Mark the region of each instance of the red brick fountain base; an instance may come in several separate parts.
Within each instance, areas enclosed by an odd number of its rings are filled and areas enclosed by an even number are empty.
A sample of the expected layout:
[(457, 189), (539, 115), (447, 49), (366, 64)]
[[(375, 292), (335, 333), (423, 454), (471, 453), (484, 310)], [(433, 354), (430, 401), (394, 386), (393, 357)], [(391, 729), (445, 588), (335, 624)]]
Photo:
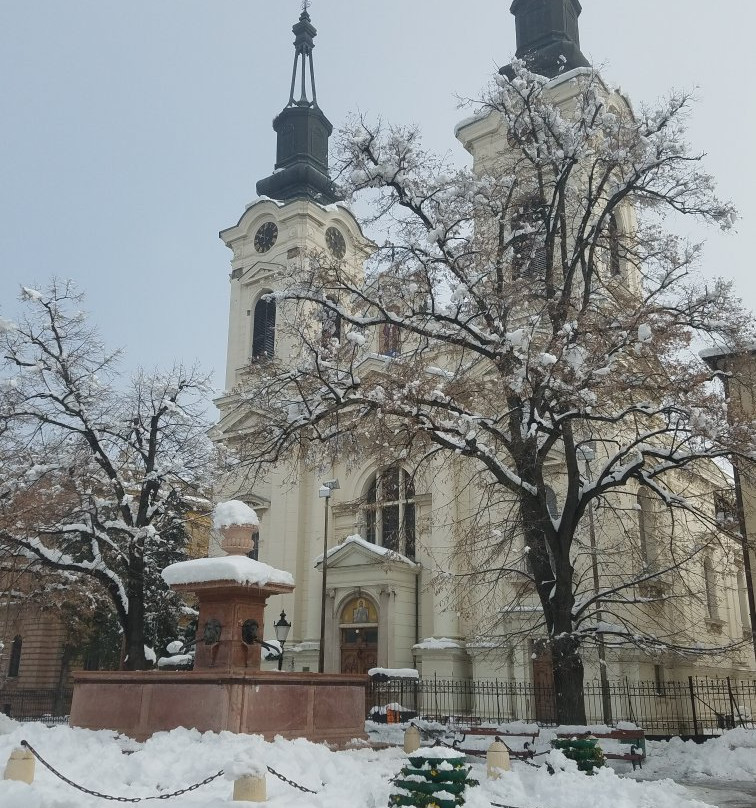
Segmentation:
[(225, 730), (238, 733), (261, 734), (269, 741), (277, 735), (287, 738), (301, 738), (343, 746), (354, 738), (364, 738), (366, 676), (286, 672), (248, 671), (221, 673), (206, 670), (190, 672), (83, 672), (75, 674), (75, 685), (70, 720), (70, 725), (95, 730), (105, 729), (116, 730), (141, 742), (157, 731), (167, 731), (180, 726), (216, 732)]

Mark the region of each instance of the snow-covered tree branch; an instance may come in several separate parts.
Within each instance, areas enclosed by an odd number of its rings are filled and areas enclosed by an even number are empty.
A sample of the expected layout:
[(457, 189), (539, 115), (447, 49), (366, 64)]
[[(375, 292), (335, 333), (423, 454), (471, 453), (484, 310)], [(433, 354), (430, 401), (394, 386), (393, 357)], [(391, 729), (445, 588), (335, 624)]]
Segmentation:
[(203, 410), (208, 381), (195, 370), (177, 366), (165, 373), (138, 372), (130, 381), (119, 374), (117, 352), (108, 352), (80, 309), (82, 297), (70, 283), (54, 281), (45, 291), (23, 288), (27, 316), (0, 333), (2, 360), (0, 400), (0, 449), (4, 460), (0, 474), (0, 535), (6, 546), (53, 569), (69, 573), (72, 587), (87, 579), (108, 595), (123, 633), (127, 667), (137, 669), (145, 666), (144, 642), (156, 640), (154, 626), (164, 618), (155, 611), (163, 609), (174, 616), (181, 603), (166, 592), (158, 571), (184, 554), (187, 537), (183, 522), (209, 484), (212, 457)]

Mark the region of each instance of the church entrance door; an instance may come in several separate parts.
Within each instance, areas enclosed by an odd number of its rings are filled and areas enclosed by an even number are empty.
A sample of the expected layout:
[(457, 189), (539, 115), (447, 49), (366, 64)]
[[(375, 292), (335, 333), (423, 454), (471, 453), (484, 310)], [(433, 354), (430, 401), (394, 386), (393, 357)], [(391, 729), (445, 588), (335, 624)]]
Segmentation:
[(532, 665), (535, 713), (536, 721), (553, 724), (556, 720), (556, 706), (551, 649), (545, 641), (540, 640), (533, 643), (533, 652)]
[(352, 599), (347, 603), (342, 611), (340, 624), (341, 642), (341, 672), (351, 674), (366, 674), (372, 668), (377, 667), (378, 625), (378, 615), (375, 607), (369, 599), (362, 597)]

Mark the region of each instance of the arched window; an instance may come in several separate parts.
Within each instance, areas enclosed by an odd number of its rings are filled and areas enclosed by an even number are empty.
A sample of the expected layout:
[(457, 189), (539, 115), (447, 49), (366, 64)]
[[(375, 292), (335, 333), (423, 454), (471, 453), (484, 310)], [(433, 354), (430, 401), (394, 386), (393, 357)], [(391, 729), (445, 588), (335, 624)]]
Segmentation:
[(386, 323), (381, 326), (379, 333), (379, 354), (386, 356), (398, 356), (400, 352), (400, 334), (398, 325), (391, 323)]
[(415, 488), (411, 477), (401, 466), (395, 465), (376, 474), (369, 485), (366, 498), (366, 538), (370, 542), (398, 552), (412, 559), (415, 555)]
[(615, 214), (613, 213), (609, 216), (608, 229), (609, 255), (609, 267), (611, 276), (616, 276), (621, 274), (620, 243), (620, 236), (618, 223)]
[[(324, 307), (322, 311), (322, 323), (321, 344), (325, 347), (330, 347), (332, 340), (340, 341), (341, 335), (342, 319), (340, 314), (328, 307)], [(337, 305), (338, 301), (334, 298), (329, 296), (327, 299), (330, 303)]]
[(639, 518), (639, 530), (641, 559), (645, 567), (650, 568), (655, 564), (657, 558), (656, 537), (656, 522), (652, 495), (645, 489), (641, 489), (637, 496), (637, 502)]
[(719, 609), (715, 574), (711, 558), (706, 557), (703, 564), (704, 580), (708, 617), (713, 620), (719, 620)]
[(14, 639), (11, 648), (10, 659), (8, 671), (8, 677), (18, 677), (20, 665), (23, 641), (21, 636), (17, 635)]
[(256, 303), (254, 311), (252, 353), (253, 358), (273, 358), (275, 337), (276, 307), (275, 300), (264, 296)]

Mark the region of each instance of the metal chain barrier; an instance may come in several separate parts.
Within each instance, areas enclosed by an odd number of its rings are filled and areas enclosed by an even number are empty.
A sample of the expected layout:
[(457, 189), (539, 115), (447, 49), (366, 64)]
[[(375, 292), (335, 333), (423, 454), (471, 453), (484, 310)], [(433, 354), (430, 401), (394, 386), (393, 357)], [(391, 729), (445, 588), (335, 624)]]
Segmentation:
[(89, 789), (78, 784), (66, 777), (49, 764), (26, 740), (21, 740), (21, 745), (29, 750), (37, 760), (63, 782), (84, 793), (98, 798), (125, 803), (136, 803), (149, 800), (164, 800), (179, 796), (197, 789), (215, 780), (224, 774), (223, 769), (198, 783), (171, 793), (144, 797), (124, 797), (105, 794)]
[(304, 793), (316, 794), (319, 793), (315, 791), (300, 785), (281, 774), (269, 766), (266, 766), (268, 772), (292, 787)]
[[(125, 797), (109, 795), (89, 789), (78, 784), (66, 777), (47, 762), (40, 755), (26, 740), (22, 740), (21, 745), (29, 750), (47, 769), (64, 782), (80, 791), (89, 795), (107, 800), (128, 803), (136, 803), (149, 800), (166, 800), (195, 790), (215, 780), (224, 774), (223, 769), (198, 783), (171, 793), (144, 797)], [(278, 772), (269, 766), (265, 766), (268, 772), (290, 786), (304, 793), (314, 794), (318, 792), (302, 786)]]

